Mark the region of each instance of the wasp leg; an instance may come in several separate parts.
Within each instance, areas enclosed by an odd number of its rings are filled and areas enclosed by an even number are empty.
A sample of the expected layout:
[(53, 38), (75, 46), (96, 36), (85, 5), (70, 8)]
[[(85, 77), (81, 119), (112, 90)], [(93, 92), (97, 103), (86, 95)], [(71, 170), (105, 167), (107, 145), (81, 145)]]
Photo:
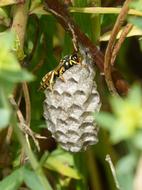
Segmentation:
[(54, 81), (55, 71), (52, 71), (51, 76), (49, 83), (49, 85), (48, 89), (50, 89), (53, 93), (53, 87)]
[(66, 82), (65, 78), (62, 76), (60, 76), (60, 79), (64, 82)]
[(64, 66), (62, 66), (59, 71), (59, 76), (61, 76), (65, 71), (65, 70)]

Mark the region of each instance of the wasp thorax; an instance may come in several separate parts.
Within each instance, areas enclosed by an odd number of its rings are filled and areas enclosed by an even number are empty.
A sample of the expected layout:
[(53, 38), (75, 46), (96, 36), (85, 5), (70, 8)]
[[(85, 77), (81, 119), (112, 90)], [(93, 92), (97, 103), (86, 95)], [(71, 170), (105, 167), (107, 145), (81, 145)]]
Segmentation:
[(77, 54), (73, 54), (71, 57), (71, 59), (77, 62), (79, 61), (79, 56)]
[(68, 55), (64, 56), (64, 58), (60, 60), (59, 64), (54, 70), (49, 72), (43, 77), (41, 82), (40, 85), (40, 89), (46, 90), (45, 89), (47, 88), (52, 89), (55, 82), (57, 78), (62, 77), (60, 78), (64, 78), (62, 76), (64, 72), (74, 65), (80, 64), (80, 60), (77, 54), (72, 54), (74, 55)]
[[(46, 120), (48, 128), (51, 132), (53, 136), (63, 149), (73, 152), (77, 152), (82, 150), (86, 150), (87, 147), (98, 142), (97, 134), (99, 129), (96, 126), (95, 118), (93, 113), (99, 111), (100, 107), (100, 99), (99, 94), (97, 90), (95, 81), (94, 80), (95, 73), (90, 60), (86, 58), (87, 59), (83, 59), (83, 64), (87, 64), (85, 67), (80, 64), (74, 65), (70, 68), (66, 70), (63, 74), (64, 81), (57, 78), (57, 79), (53, 87), (52, 93), (49, 89), (45, 90), (45, 95), (46, 97), (44, 103), (44, 116)], [(72, 56), (69, 59), (74, 61)]]

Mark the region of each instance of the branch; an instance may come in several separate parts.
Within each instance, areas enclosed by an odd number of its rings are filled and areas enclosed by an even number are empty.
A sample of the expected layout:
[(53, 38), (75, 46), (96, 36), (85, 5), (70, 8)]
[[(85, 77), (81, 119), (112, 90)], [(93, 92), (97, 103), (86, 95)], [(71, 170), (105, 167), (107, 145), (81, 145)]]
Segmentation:
[(29, 0), (27, 0), (25, 3), (17, 5), (14, 6), (13, 15), (13, 21), (11, 29), (16, 33), (17, 36), (18, 34), (18, 38), (20, 42), (20, 48), (23, 49), (25, 34), (27, 22), (28, 16), (27, 12), (28, 13)]
[[(45, 0), (45, 10), (49, 11), (51, 13), (57, 18), (58, 22), (62, 25), (65, 30), (69, 32), (69, 34), (73, 36), (72, 32), (70, 29), (69, 25), (70, 25), (74, 32), (74, 34), (78, 43), (79, 44), (88, 49), (93, 59), (93, 61), (97, 66), (102, 74), (104, 71), (104, 56), (103, 54), (92, 42), (80, 29), (74, 22), (68, 11), (64, 5), (59, 2), (59, 0), (54, 0), (54, 4), (52, 0)], [(128, 85), (127, 84), (123, 79), (119, 72), (118, 71), (114, 70), (116, 75), (117, 72), (117, 77), (114, 77), (114, 83), (116, 88), (121, 95), (126, 94), (127, 94), (128, 89)], [(122, 82), (124, 84), (121, 86)]]
[[(39, 152), (40, 150), (40, 149), (38, 141), (35, 139), (46, 139), (46, 137), (42, 136), (40, 136), (40, 135), (33, 132), (26, 123), (25, 119), (24, 118), (22, 113), (18, 107), (18, 106), (14, 98), (12, 97), (14, 96), (10, 96), (10, 99), (9, 97), (10, 102), (13, 106), (17, 112), (17, 116), (19, 120), (20, 123), (19, 124), (20, 129), (26, 136), (30, 136), (34, 142)], [(28, 140), (27, 137), (26, 139)]]
[(126, 38), (128, 34), (131, 30), (133, 27), (133, 25), (129, 23), (124, 27), (124, 28), (121, 34), (119, 39), (118, 40), (118, 41), (114, 47), (112, 54), (111, 61), (111, 65), (114, 65), (115, 60), (119, 51), (121, 47), (121, 46)]
[(108, 44), (105, 55), (104, 66), (104, 70), (106, 82), (111, 93), (113, 94), (117, 94), (117, 92), (112, 79), (112, 76), (111, 71), (112, 73), (111, 60), (112, 52), (114, 47), (116, 38), (119, 31), (126, 17), (129, 10), (129, 6), (128, 6), (131, 1), (132, 0), (126, 0), (117, 19), (111, 34), (110, 39), (108, 43)]
[(112, 162), (111, 158), (109, 154), (107, 154), (105, 160), (106, 161), (107, 161), (111, 170), (114, 181), (117, 189), (120, 190), (120, 186), (118, 181), (117, 178), (115, 168)]

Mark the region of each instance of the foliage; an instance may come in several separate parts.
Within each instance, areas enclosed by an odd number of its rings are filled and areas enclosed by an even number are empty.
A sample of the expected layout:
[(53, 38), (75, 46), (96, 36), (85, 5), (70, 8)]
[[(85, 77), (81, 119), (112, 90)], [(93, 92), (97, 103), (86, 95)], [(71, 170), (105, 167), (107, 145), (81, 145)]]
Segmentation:
[[(118, 70), (123, 74), (130, 85), (130, 89), (127, 97), (110, 97), (105, 85), (100, 76), (100, 72), (96, 68), (98, 88), (101, 94), (102, 104), (102, 111), (96, 116), (100, 129), (99, 143), (86, 151), (74, 154), (61, 149), (52, 138), (47, 129), (48, 128), (43, 118), (43, 110), (42, 106), (44, 99), (44, 94), (38, 90), (41, 79), (47, 72), (55, 68), (62, 56), (73, 52), (72, 38), (63, 29), (51, 14), (47, 12), (43, 9), (44, 1), (40, 0), (36, 0), (26, 1), (26, 4), (19, 4), (19, 1), (11, 0), (2, 0), (0, 3), (0, 180), (0, 190), (19, 190), (23, 188), (34, 190), (50, 190), (55, 189), (59, 190), (72, 189), (81, 190), (92, 189), (101, 190), (105, 189), (114, 190), (116, 186), (112, 172), (106, 164), (105, 158), (108, 153), (114, 162), (118, 180), (121, 187), (126, 190), (132, 190), (137, 169), (139, 168), (138, 161), (141, 157), (142, 143), (141, 139), (142, 137), (142, 95), (141, 86), (137, 84), (131, 86), (131, 83), (136, 81), (140, 83), (142, 74), (141, 61), (141, 52), (139, 46), (141, 43), (140, 39), (133, 36), (142, 34), (141, 16), (142, 16), (141, 0), (135, 0), (130, 5), (131, 10), (127, 21), (135, 25), (131, 32), (131, 37), (126, 39), (121, 48), (116, 61)], [(96, 0), (74, 0), (74, 5), (69, 5), (67, 0), (65, 6), (71, 11), (71, 15), (78, 25), (81, 30), (90, 38), (92, 42), (101, 45), (102, 51), (106, 48), (107, 42), (100, 41), (108, 41), (110, 37), (110, 31), (115, 23), (117, 15), (120, 11), (120, 3), (113, 0), (102, 1)], [(21, 26), (25, 21), (25, 27), (22, 32), (13, 25), (14, 19)], [(21, 126), (30, 127), (31, 131), (27, 134)], [(39, 135), (47, 136), (47, 139), (39, 139)], [(21, 34), (24, 39), (24, 46), (21, 42)], [(22, 17), (15, 16), (22, 12)], [(40, 152), (37, 149), (39, 142)], [(91, 5), (91, 10), (87, 9)], [(105, 6), (110, 6), (107, 10)], [(100, 8), (94, 7), (94, 4)], [(28, 22), (25, 18), (28, 17)], [(32, 131), (34, 131), (30, 137)]]
[(142, 122), (141, 117), (142, 119), (142, 109), (141, 90), (139, 86), (134, 86), (129, 92), (128, 96), (124, 99), (123, 99), (119, 97), (112, 97), (110, 100), (111, 106), (113, 113), (113, 115), (108, 113), (109, 112), (101, 112), (97, 117), (98, 123), (102, 126), (110, 131), (110, 135), (111, 139), (114, 143), (117, 143), (123, 140), (133, 138), (134, 140), (134, 136), (137, 136), (137, 134), (141, 135)]

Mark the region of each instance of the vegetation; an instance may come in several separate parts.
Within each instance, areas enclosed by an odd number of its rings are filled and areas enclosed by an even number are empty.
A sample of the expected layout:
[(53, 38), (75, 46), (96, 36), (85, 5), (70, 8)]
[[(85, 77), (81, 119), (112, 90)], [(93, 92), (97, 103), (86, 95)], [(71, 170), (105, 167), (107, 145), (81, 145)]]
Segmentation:
[[(141, 81), (142, 77), (142, 68), (141, 64), (142, 58), (142, 43), (141, 39), (142, 31), (142, 0), (72, 0), (7, 0), (0, 0), (0, 181), (0, 190), (51, 190), (55, 189), (60, 190), (88, 190), (102, 190), (106, 189), (111, 190), (119, 189), (130, 190), (138, 190), (142, 189), (142, 184), (141, 180), (142, 174), (142, 93)], [(63, 56), (68, 55), (78, 48), (78, 44), (82, 46), (88, 50), (96, 66), (96, 81), (101, 98), (102, 106), (100, 113), (94, 116), (100, 128), (98, 144), (91, 146), (85, 152), (72, 153), (64, 150), (53, 140), (43, 117), (43, 110), (44, 92), (38, 91), (42, 77), (48, 72), (56, 67)]]

